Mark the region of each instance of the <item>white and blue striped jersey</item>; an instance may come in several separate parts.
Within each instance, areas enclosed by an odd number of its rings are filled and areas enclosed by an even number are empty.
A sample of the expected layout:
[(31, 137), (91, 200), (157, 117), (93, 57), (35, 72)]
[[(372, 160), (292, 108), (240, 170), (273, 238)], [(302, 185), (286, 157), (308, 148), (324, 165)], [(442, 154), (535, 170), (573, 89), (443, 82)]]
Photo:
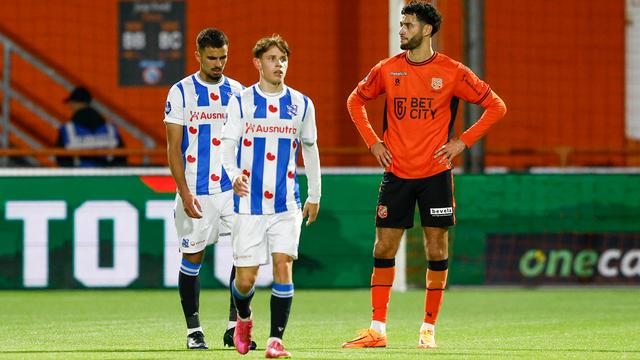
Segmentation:
[(166, 101), (164, 122), (183, 126), (183, 135), (181, 147), (185, 170), (185, 177), (190, 191), (197, 195), (207, 195), (232, 190), (232, 185), (228, 175), (222, 165), (220, 148), (223, 124), (226, 118), (226, 109), (231, 98), (235, 98), (244, 88), (240, 83), (225, 76), (216, 84), (208, 84), (200, 79), (198, 72), (183, 79), (171, 87)]
[(299, 209), (301, 205), (296, 169), (296, 161), (301, 142), (308, 144), (315, 144), (317, 135), (314, 105), (308, 97), (289, 87), (285, 86), (280, 94), (264, 94), (257, 84), (242, 91), (240, 96), (231, 100), (228, 109), (228, 118), (223, 131), (223, 138), (238, 142), (237, 162), (238, 170), (249, 177), (250, 194), (241, 198), (234, 194), (234, 211), (240, 214), (272, 214)]

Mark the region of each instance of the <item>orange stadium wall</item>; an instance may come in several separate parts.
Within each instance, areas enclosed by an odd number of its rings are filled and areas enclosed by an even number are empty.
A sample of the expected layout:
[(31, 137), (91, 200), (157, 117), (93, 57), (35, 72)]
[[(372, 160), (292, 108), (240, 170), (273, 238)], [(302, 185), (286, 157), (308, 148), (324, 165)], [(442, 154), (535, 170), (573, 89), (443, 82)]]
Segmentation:
[[(571, 161), (587, 165), (626, 165), (626, 156), (609, 151), (629, 149), (637, 144), (629, 144), (624, 135), (624, 1), (543, 0), (532, 2), (501, 0), (486, 0), (486, 65), (485, 78), (507, 103), (510, 112), (487, 138), (487, 165), (517, 168), (539, 165), (559, 165), (557, 149), (606, 149), (605, 154), (572, 155)], [(377, 61), (388, 56), (388, 0), (270, 1), (220, 1), (190, 0), (186, 3), (186, 75), (196, 70), (198, 65), (192, 54), (195, 36), (204, 27), (214, 26), (223, 29), (230, 38), (230, 53), (226, 74), (248, 86), (258, 79), (251, 62), (251, 48), (258, 38), (276, 33), (283, 35), (290, 45), (292, 53), (287, 83), (310, 96), (316, 104), (322, 164), (326, 166), (375, 165), (350, 120), (345, 107), (346, 98), (356, 84)], [(118, 1), (23, 0), (0, 2), (0, 29), (77, 83), (89, 87), (95, 96), (145, 131), (164, 147), (163, 107), (168, 87), (119, 87), (118, 82)], [(62, 103), (67, 91), (14, 57), (13, 83), (39, 102), (51, 113), (65, 119), (71, 114)], [(436, 48), (456, 59), (463, 60), (463, 8), (461, 0), (440, 0), (436, 2), (445, 17), (442, 30), (436, 37)], [(13, 111), (31, 133), (48, 145), (53, 145), (56, 130), (46, 126), (30, 127), (32, 114), (16, 105)], [(369, 106), (372, 124), (380, 132), (383, 104), (380, 98)], [(125, 133), (127, 147), (141, 147), (139, 143)], [(462, 120), (460, 116), (455, 127), (461, 131)]]
[(528, 1), (490, 0), (486, 2), (485, 34), (486, 54), (486, 78), (507, 103), (509, 110), (508, 117), (495, 128), (487, 140), (487, 164), (522, 168), (545, 165), (561, 165), (559, 154), (566, 150), (571, 165), (605, 166), (633, 164), (633, 156), (625, 156), (626, 151), (638, 150), (639, 146), (625, 139), (625, 1), (568, 0), (558, 1), (548, 0)]

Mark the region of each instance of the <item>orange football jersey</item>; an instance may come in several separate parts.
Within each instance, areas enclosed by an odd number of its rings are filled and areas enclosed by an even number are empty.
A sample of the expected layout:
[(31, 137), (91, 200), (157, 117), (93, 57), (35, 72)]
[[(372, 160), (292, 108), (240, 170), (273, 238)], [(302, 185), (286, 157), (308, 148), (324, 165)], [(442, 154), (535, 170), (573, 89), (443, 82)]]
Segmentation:
[(493, 124), (503, 117), (506, 110), (503, 102), (490, 88), (488, 84), (481, 80), (466, 66), (442, 54), (435, 52), (432, 57), (421, 63), (414, 63), (408, 59), (406, 51), (395, 56), (379, 62), (357, 86), (349, 98), (348, 106), (352, 119), (369, 148), (380, 140), (369, 123), (364, 105), (367, 101), (375, 98), (382, 94), (386, 94), (386, 99), (383, 126), (383, 140), (393, 157), (391, 166), (387, 170), (402, 178), (421, 178), (428, 177), (449, 169), (449, 165), (440, 164), (433, 157), (438, 148), (442, 147), (453, 135), (453, 126), (460, 99), (482, 106), (486, 111), (476, 124), (463, 133), (459, 138), (469, 147), (485, 134)]

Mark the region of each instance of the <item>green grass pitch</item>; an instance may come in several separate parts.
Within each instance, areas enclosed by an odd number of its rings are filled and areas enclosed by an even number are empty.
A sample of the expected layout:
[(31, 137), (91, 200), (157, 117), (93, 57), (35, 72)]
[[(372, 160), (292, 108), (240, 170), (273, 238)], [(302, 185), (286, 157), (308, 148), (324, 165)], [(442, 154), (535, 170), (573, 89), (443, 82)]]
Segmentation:
[[(436, 334), (439, 349), (416, 350), (419, 325), (422, 319), (424, 293), (418, 290), (392, 294), (388, 325), (389, 346), (385, 349), (341, 349), (340, 344), (354, 336), (357, 329), (368, 326), (370, 313), (368, 290), (296, 290), (290, 321), (285, 337), (285, 344), (294, 359), (415, 359), (419, 358), (460, 359), (530, 358), (535, 359), (640, 359), (640, 289), (499, 289), (455, 288), (447, 291)], [(185, 327), (176, 290), (130, 291), (125, 290), (83, 291), (0, 291), (0, 359), (264, 359), (264, 348), (269, 329), (269, 289), (259, 289), (253, 303), (255, 320), (254, 337), (260, 349), (243, 357), (233, 350), (223, 348), (221, 338), (226, 325), (228, 293), (221, 290), (206, 290), (201, 293), (201, 317), (210, 351), (185, 351)]]

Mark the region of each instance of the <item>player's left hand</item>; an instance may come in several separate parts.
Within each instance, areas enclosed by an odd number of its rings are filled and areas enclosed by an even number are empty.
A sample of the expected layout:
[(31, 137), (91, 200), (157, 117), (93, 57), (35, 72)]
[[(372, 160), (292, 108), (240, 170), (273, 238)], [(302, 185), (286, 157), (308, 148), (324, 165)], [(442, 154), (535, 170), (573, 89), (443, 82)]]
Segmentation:
[(319, 203), (311, 203), (307, 201), (306, 201), (303, 208), (303, 214), (302, 212), (303, 219), (308, 216), (307, 220), (305, 224), (307, 226), (314, 222), (316, 220), (319, 210)]
[(241, 197), (243, 197), (249, 194), (248, 178), (246, 175), (242, 174), (238, 176), (233, 180), (233, 190), (235, 194)]
[(449, 142), (444, 145), (437, 150), (434, 155), (434, 159), (437, 159), (438, 163), (447, 165), (451, 166), (451, 163), (454, 157), (460, 154), (466, 147), (465, 143), (461, 140), (457, 138), (452, 138)]

